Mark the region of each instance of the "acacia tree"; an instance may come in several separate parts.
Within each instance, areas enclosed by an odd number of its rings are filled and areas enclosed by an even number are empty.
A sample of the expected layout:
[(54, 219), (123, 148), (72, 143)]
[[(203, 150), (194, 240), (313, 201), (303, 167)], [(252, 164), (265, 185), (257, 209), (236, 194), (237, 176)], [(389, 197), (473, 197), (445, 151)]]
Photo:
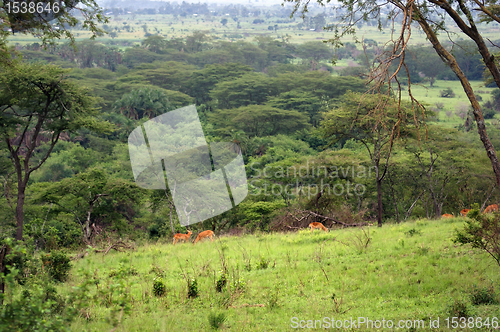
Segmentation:
[(67, 178), (39, 190), (33, 202), (42, 202), (51, 203), (55, 205), (52, 213), (67, 212), (72, 214), (81, 227), (82, 231), (82, 237), (85, 244), (89, 245), (93, 245), (93, 239), (96, 234), (96, 230), (95, 223), (101, 222), (102, 223), (119, 224), (120, 219), (130, 220), (134, 212), (134, 205), (138, 203), (142, 198), (141, 191), (133, 182), (117, 178), (110, 177), (104, 170), (97, 168), (92, 168), (71, 178)]
[[(401, 87), (398, 80), (398, 73), (402, 70), (408, 72), (405, 61), (408, 45), (415, 25), (422, 29), (435, 51), (446, 65), (453, 71), (460, 81), (472, 107), (480, 138), (489, 158), (496, 177), (496, 183), (500, 187), (500, 164), (493, 146), (488, 136), (481, 108), (468, 79), (458, 64), (456, 59), (442, 44), (438, 32), (444, 32), (443, 36), (448, 36), (448, 28), (450, 21), (474, 43), (495, 83), (500, 89), (500, 63), (490, 51), (485, 40), (478, 29), (477, 24), (481, 22), (489, 22), (500, 23), (499, 0), (390, 0), (383, 2), (372, 0), (338, 0), (335, 7), (342, 10), (341, 17), (341, 24), (329, 27), (335, 31), (335, 37), (329, 40), (337, 45), (341, 45), (340, 38), (347, 34), (354, 34), (356, 24), (361, 21), (366, 21), (376, 19), (380, 30), (382, 29), (382, 9), (388, 13), (387, 17), (400, 24), (400, 30), (391, 35), (391, 39), (386, 44), (386, 49), (373, 62), (371, 80), (374, 84), (374, 88), (382, 92), (384, 87), (388, 87), (387, 94), (394, 88), (392, 82), (396, 80), (396, 88), (401, 98)], [(311, 0), (283, 0), (295, 4), (293, 14), (300, 11), (304, 17)], [(425, 108), (413, 97), (411, 90), (411, 82), (408, 78), (409, 87), (408, 92), (410, 97), (415, 106), (421, 109)], [(321, 5), (329, 4), (331, 0), (315, 0)], [(395, 70), (390, 68), (396, 63)], [(497, 46), (489, 41), (492, 46)]]
[[(399, 125), (407, 122), (405, 113), (399, 112), (399, 105), (390, 98), (380, 95), (364, 95), (357, 93), (348, 92), (341, 106), (325, 113), (320, 129), (323, 137), (329, 141), (329, 146), (344, 139), (353, 139), (363, 144), (367, 151), (370, 157), (372, 165), (375, 169), (377, 192), (377, 210), (378, 227), (382, 226), (383, 205), (382, 202), (382, 183), (386, 176), (388, 170), (394, 138), (402, 133), (397, 133), (395, 130)], [(379, 105), (383, 105), (383, 112), (378, 112)]]
[(15, 204), (16, 226), (16, 240), (22, 240), (23, 234), (25, 191), (31, 174), (40, 167), (47, 159), (60, 138), (62, 133), (68, 131), (73, 131), (84, 128), (100, 132), (110, 131), (110, 123), (98, 121), (95, 117), (97, 110), (94, 106), (95, 98), (88, 95), (87, 91), (79, 87), (64, 76), (68, 71), (52, 65), (30, 64), (18, 64), (6, 69), (0, 74), (0, 134), (3, 140), (2, 147), (8, 149), (17, 179), (17, 199)]
[[(0, 7), (0, 40), (1, 45), (8, 36), (17, 33), (27, 34), (35, 36), (41, 39), (44, 44), (55, 44), (55, 41), (65, 37), (74, 42), (74, 36), (70, 29), (81, 23), (83, 28), (91, 32), (91, 38), (102, 35), (104, 30), (97, 27), (98, 23), (107, 23), (108, 19), (103, 14), (103, 10), (95, 0), (67, 0), (63, 2), (55, 0), (33, 0), (36, 9), (33, 13), (15, 9), (13, 1), (4, 1)], [(80, 14), (80, 20), (76, 18)]]
[(164, 113), (173, 109), (169, 101), (164, 89), (155, 87), (147, 87), (134, 90), (127, 94), (123, 95), (121, 99), (117, 100), (114, 104), (115, 110), (118, 110), (126, 116), (136, 120), (145, 117), (153, 118), (154, 117)]

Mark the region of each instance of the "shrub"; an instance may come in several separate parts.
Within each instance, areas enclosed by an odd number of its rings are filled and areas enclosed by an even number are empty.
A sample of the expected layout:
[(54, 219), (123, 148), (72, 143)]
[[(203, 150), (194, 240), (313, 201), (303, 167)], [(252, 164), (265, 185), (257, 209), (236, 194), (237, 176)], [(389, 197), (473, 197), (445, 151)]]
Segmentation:
[(46, 254), (42, 259), (43, 264), (47, 269), (49, 274), (54, 281), (61, 282), (65, 282), (69, 274), (69, 270), (71, 269), (70, 258), (64, 253), (60, 251), (54, 251), (49, 254)]
[(474, 285), (470, 293), (470, 297), (472, 305), (482, 305), (497, 304), (498, 302), (497, 298), (496, 297), (496, 293), (494, 288), (491, 284), (491, 286), (478, 287), (477, 285)]
[(462, 120), (466, 118), (468, 113), (469, 113), (470, 106), (465, 103), (462, 102), (457, 105), (455, 112), (456, 115), (462, 119)]
[(267, 269), (269, 265), (269, 260), (264, 257), (265, 256), (260, 256), (260, 260), (257, 264), (257, 269)]
[(155, 275), (160, 277), (164, 277), (165, 275), (164, 270), (159, 267), (153, 264), (152, 266), (151, 264), (151, 270), (150, 268), (149, 274), (155, 274)]
[[(76, 312), (70, 310), (66, 310), (66, 304), (52, 286), (44, 287), (34, 284), (31, 288), (26, 288), (15, 298), (10, 298), (4, 305), (0, 306), (0, 332), (23, 331), (67, 331), (69, 324), (76, 316)], [(13, 287), (12, 278), (10, 282), (7, 280), (8, 287)]]
[(153, 281), (153, 292), (155, 296), (159, 297), (163, 296), (166, 292), (166, 288), (164, 283), (162, 277), (155, 277)]
[(239, 292), (241, 293), (245, 291), (246, 289), (246, 283), (243, 278), (238, 275), (237, 276), (233, 276), (234, 278), (232, 284), (233, 293), (234, 292)]
[(222, 325), (227, 319), (227, 316), (223, 313), (219, 313), (211, 312), (210, 314), (209, 312), (208, 318), (209, 324), (212, 329), (219, 329)]
[(462, 299), (455, 299), (448, 305), (447, 312), (449, 315), (449, 317), (456, 317), (460, 318), (463, 317), (467, 318), (473, 316), (473, 311), (470, 306), (470, 305), (466, 300)]
[(227, 277), (226, 273), (223, 272), (225, 271), (221, 271), (221, 274), (219, 278), (216, 283), (216, 291), (221, 293), (224, 287), (227, 283)]
[(280, 296), (280, 290), (278, 284), (276, 287), (267, 294), (267, 300), (268, 308), (272, 309), (278, 306), (278, 304)]
[(491, 108), (483, 108), (482, 112), (483, 114), (484, 119), (493, 119), (496, 113), (497, 113), (496, 110), (495, 110)]
[(421, 232), (418, 230), (414, 228), (411, 229), (404, 233), (409, 237), (411, 237), (415, 235), (421, 235)]
[(138, 274), (138, 272), (136, 268), (132, 266), (126, 266), (122, 263), (119, 263), (119, 265), (118, 270), (111, 270), (108, 275), (110, 278), (118, 276), (122, 277), (127, 276), (139, 275)]
[(188, 298), (195, 298), (199, 296), (198, 289), (197, 280), (194, 278), (192, 278), (188, 280), (188, 286), (187, 284), (188, 292)]
[(453, 90), (449, 87), (444, 90), (440, 90), (440, 96), (444, 98), (451, 98), (455, 97), (455, 94)]
[(472, 210), (467, 214), (467, 218), (464, 220), (465, 224), (464, 229), (456, 231), (453, 242), (464, 244), (471, 244), (473, 248), (478, 248), (487, 252), (497, 263), (500, 267), (500, 214), (486, 215), (480, 213), (478, 204), (475, 204)]

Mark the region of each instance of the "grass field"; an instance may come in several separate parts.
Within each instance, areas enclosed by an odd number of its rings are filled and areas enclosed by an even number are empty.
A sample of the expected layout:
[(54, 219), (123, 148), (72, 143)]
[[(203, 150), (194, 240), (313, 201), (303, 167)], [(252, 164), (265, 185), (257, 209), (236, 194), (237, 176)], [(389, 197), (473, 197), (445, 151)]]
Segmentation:
[[(411, 86), (412, 94), (421, 102), (426, 103), (427, 107), (435, 108), (436, 103), (442, 103), (444, 107), (439, 113), (439, 124), (446, 127), (454, 127), (465, 122), (465, 121), (455, 114), (456, 109), (470, 107), (470, 103), (459, 81), (454, 81), (436, 80), (431, 88), (429, 83), (421, 84), (415, 84)], [(484, 103), (491, 98), (491, 92), (498, 88), (489, 88), (484, 86), (484, 82), (480, 81), (470, 81), (470, 82), (476, 95), (481, 97)], [(455, 92), (455, 97), (451, 98), (444, 98), (440, 96), (440, 91), (445, 89), (450, 88)], [(404, 91), (403, 95), (408, 96), (407, 91)], [(485, 120), (488, 122), (492, 120)], [(450, 111), (453, 113), (450, 115)]]
[[(298, 29), (298, 24), (302, 22), (301, 18), (297, 16), (293, 19), (272, 17), (238, 17), (239, 24), (229, 16), (206, 17), (201, 15), (197, 16), (175, 17), (171, 15), (131, 15), (111, 16), (106, 31), (118, 33), (114, 39), (109, 34), (97, 39), (106, 42), (112, 42), (117, 44), (126, 43), (130, 44), (137, 43), (144, 39), (145, 33), (143, 26), (146, 25), (148, 33), (162, 35), (168, 38), (184, 38), (196, 31), (205, 31), (210, 34), (216, 39), (232, 41), (238, 40), (253, 41), (254, 37), (265, 34), (278, 38), (289, 37), (292, 43), (302, 43), (306, 41), (326, 40), (332, 37), (334, 33), (327, 31), (311, 31), (306, 28)], [(358, 30), (357, 35), (359, 39), (372, 39), (382, 45), (390, 39), (391, 31), (389, 27), (380, 32), (376, 27), (364, 25)], [(479, 28), (482, 33), (483, 38), (498, 39), (500, 28), (480, 23)], [(415, 28), (412, 33), (411, 45), (427, 44), (425, 36), (420, 30)], [(37, 41), (34, 37), (28, 37), (20, 34), (8, 39), (13, 43), (25, 44)], [(458, 29), (450, 27), (450, 37), (456, 41), (468, 38), (458, 32)], [(88, 38), (91, 34), (83, 30), (74, 30), (76, 38), (80, 40)], [(257, 18), (264, 19), (265, 23), (255, 24), (251, 23)], [(224, 17), (229, 22), (224, 26), (221, 22)], [(352, 37), (347, 37), (342, 41), (352, 41)], [(277, 30), (269, 30), (269, 26), (274, 28), (276, 24)], [(400, 27), (395, 25), (396, 33)], [(128, 26), (129, 32), (124, 28)]]
[[(209, 315), (222, 315), (226, 320), (221, 329), (235, 331), (292, 331), (292, 316), (302, 320), (321, 320), (325, 317), (344, 319), (363, 317), (378, 320), (423, 320), (426, 328), (417, 330), (429, 330), (429, 318), (440, 319), (441, 330), (446, 330), (444, 319), (452, 316), (452, 306), (466, 305), (465, 309), (471, 316), (486, 318), (500, 317), (500, 305), (471, 305), (470, 295), (474, 285), (483, 290), (494, 285), (498, 296), (500, 279), (499, 268), (486, 253), (454, 244), (451, 240), (455, 228), (462, 227), (462, 218), (445, 220), (421, 220), (399, 224), (386, 224), (383, 228), (371, 227), (364, 229), (332, 229), (329, 233), (302, 231), (284, 234), (280, 233), (260, 234), (216, 238), (215, 242), (205, 241), (195, 245), (162, 243), (141, 245), (131, 252), (92, 253), (88, 256), (74, 262), (69, 281), (59, 287), (63, 294), (85, 280), (93, 279), (88, 294), (96, 300), (70, 328), (75, 331), (108, 331), (112, 329), (111, 321), (119, 322), (117, 331), (210, 331)], [(120, 319), (112, 304), (120, 299), (126, 299), (132, 310)], [(166, 293), (161, 297), (153, 296), (153, 281), (156, 275), (162, 275)], [(198, 297), (189, 299), (187, 295), (187, 279), (197, 279)], [(225, 265), (228, 273), (227, 284), (217, 293), (216, 286)], [(366, 247), (362, 244), (367, 236), (371, 239)], [(359, 328), (355, 330), (375, 330)]]

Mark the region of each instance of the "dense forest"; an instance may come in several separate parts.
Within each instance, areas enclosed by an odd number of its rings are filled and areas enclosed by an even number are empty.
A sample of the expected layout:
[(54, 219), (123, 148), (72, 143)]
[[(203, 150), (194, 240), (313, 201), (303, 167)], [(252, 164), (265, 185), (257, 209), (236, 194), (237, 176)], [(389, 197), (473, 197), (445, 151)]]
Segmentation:
[[(374, 220), (377, 214), (377, 185), (380, 184), (384, 221), (424, 217), (433, 218), (445, 213), (456, 213), (464, 208), (496, 200), (492, 174), (466, 109), (453, 129), (440, 126), (440, 105), (428, 105), (426, 114), (415, 119), (410, 106), (405, 105), (403, 129), (394, 138), (388, 129), (397, 117), (395, 106), (388, 100), (384, 128), (379, 128), (376, 137), (371, 133), (376, 123), (359, 118), (361, 114), (369, 114), (376, 107), (373, 101), (366, 100), (366, 107), (361, 110), (356, 106), (369, 88), (362, 79), (366, 70), (362, 62), (379, 51), (374, 44), (362, 53), (350, 44), (336, 51), (339, 58), (349, 58), (356, 63), (336, 73), (327, 61), (333, 54), (323, 42), (309, 42), (297, 45), (265, 36), (257, 37), (255, 43), (214, 41), (204, 32), (196, 32), (185, 39), (168, 40), (160, 36), (147, 36), (140, 45), (122, 51), (95, 41), (78, 42), (76, 51), (69, 45), (59, 45), (44, 51), (37, 43), (20, 47), (24, 67), (43, 71), (55, 65), (72, 70), (61, 74), (64, 81), (86, 88), (97, 110), (95, 120), (110, 125), (101, 133), (83, 129), (63, 132), (48, 159), (28, 180), (25, 210), (25, 231), (36, 238), (40, 246), (47, 242), (47, 236), (56, 236), (58, 246), (77, 246), (90, 240), (91, 234), (84, 234), (89, 225), (121, 236), (154, 238), (172, 235), (169, 199), (163, 191), (146, 191), (135, 187), (127, 149), (128, 134), (149, 119), (172, 110), (192, 104), (196, 105), (208, 141), (226, 141), (238, 143), (245, 161), (249, 183), (249, 197), (233, 210), (204, 222), (204, 226), (221, 233), (236, 228), (250, 231), (278, 229), (283, 214), (292, 208), (313, 209), (316, 213), (337, 215), (347, 219)], [(430, 82), (452, 76), (444, 65), (429, 67), (438, 60), (431, 48), (414, 48), (416, 56), (408, 61), (412, 82)], [(13, 207), (16, 191), (13, 165), (5, 146), (2, 161), (5, 193), (2, 197), (2, 234), (9, 234), (15, 214)], [(476, 55), (467, 55), (465, 46), (457, 57), (471, 80), (479, 79), (484, 71)], [(493, 118), (500, 109), (500, 95), (496, 92), (485, 102), (485, 118)], [(48, 136), (40, 132), (41, 145), (33, 152), (34, 161), (46, 152)], [(497, 130), (491, 130), (492, 139), (498, 144)], [(447, 100), (443, 90), (443, 104)]]

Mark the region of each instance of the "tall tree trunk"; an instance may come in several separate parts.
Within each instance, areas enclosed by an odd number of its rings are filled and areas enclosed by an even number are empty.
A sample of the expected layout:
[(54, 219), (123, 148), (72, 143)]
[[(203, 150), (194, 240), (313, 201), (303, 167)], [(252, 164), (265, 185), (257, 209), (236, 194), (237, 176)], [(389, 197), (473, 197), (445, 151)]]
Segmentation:
[(381, 179), (377, 179), (377, 193), (378, 209), (378, 213), (377, 217), (378, 223), (378, 227), (382, 227), (382, 215), (383, 211), (382, 198), (382, 191), (381, 187), (382, 181)]
[(16, 203), (16, 240), (21, 241), (23, 237), (23, 230), (24, 212), (23, 208), (24, 206), (26, 185), (24, 181), (20, 181), (18, 184), (17, 205)]
[[(473, 114), (476, 121), (479, 135), (485, 149), (492, 165), (492, 167), (496, 177), (496, 183), (500, 188), (500, 163), (498, 159), (494, 148), (487, 134), (485, 123), (479, 103), (467, 78), (459, 66), (453, 55), (444, 48), (439, 41), (435, 33), (423, 17), (418, 8), (414, 3), (412, 6), (416, 19), (432, 44), (434, 48), (443, 61), (449, 66), (459, 79), (468, 98), (473, 108)], [(494, 66), (493, 57), (489, 57), (485, 63), (488, 68), (494, 77), (495, 81), (499, 84), (498, 69)], [(486, 54), (484, 49), (480, 47), (479, 51)], [(477, 37), (474, 33), (473, 37)]]
[(383, 178), (382, 179), (380, 175), (379, 164), (379, 160), (375, 159), (376, 178), (377, 186), (377, 215), (378, 227), (382, 227), (382, 216), (383, 212), (382, 197), (382, 188), (381, 186)]
[(398, 223), (400, 222), (398, 205), (397, 202), (395, 195), (394, 186), (394, 184), (391, 177), (389, 177), (389, 182), (391, 190), (392, 197), (395, 210), (396, 216), (396, 222)]
[(169, 210), (169, 217), (170, 223), (172, 234), (175, 234), (175, 231), (173, 223), (172, 212), (172, 205), (170, 205)]
[[(169, 218), (172, 234), (175, 234), (175, 228), (174, 228), (172, 212), (174, 205), (174, 197), (176, 189), (176, 182), (174, 182), (174, 187), (172, 192), (171, 190), (171, 195), (169, 195), (168, 191), (165, 187), (164, 192), (166, 197), (169, 204)], [(166, 181), (167, 181), (166, 177), (165, 180)]]
[[(0, 275), (3, 275), (4, 272), (6, 267), (5, 260), (6, 257), (9, 252), (9, 246), (5, 244), (0, 248)], [(0, 294), (3, 295), (5, 291), (5, 282), (3, 278), (0, 278)], [(0, 296), (0, 305), (3, 305), (3, 296)]]

